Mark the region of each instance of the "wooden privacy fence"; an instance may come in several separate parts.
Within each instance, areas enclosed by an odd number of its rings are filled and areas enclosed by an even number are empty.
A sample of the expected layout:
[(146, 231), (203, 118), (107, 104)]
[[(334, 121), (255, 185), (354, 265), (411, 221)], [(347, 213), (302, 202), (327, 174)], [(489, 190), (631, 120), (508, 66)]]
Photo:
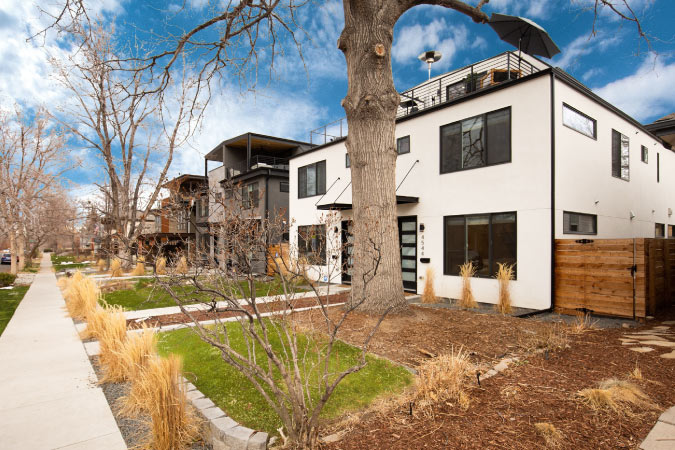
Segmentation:
[(285, 268), (290, 268), (289, 247), (289, 243), (282, 243), (280, 244), (273, 244), (268, 247), (267, 274), (270, 276), (274, 276), (277, 270), (277, 265), (281, 269), (282, 273), (285, 272)]
[(638, 238), (634, 239), (604, 239), (556, 240), (555, 253), (555, 292), (554, 307), (558, 312), (569, 313), (581, 310), (603, 315), (643, 319), (672, 304), (675, 299), (675, 240)]

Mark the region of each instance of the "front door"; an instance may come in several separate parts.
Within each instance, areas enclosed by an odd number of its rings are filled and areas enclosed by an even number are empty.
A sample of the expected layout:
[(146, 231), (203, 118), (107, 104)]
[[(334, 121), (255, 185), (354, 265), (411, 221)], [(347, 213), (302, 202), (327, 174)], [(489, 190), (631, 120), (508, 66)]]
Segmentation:
[(417, 220), (416, 216), (398, 217), (399, 234), (400, 250), (403, 282), (404, 290), (415, 292), (417, 291)]
[(350, 220), (342, 221), (342, 240), (341, 238), (342, 246), (342, 283), (349, 284), (351, 283), (353, 266), (353, 239), (352, 228), (353, 222)]

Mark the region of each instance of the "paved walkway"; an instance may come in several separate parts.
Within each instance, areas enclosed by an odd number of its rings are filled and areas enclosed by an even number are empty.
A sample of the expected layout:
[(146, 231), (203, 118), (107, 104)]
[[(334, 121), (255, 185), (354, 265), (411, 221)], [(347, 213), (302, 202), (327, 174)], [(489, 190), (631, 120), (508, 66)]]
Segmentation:
[(39, 273), (19, 306), (0, 339), (0, 449), (40, 450), (55, 449), (87, 449), (108, 450), (127, 449), (102, 391), (96, 384), (96, 377), (72, 321), (65, 312), (63, 300), (52, 271), (49, 255), (44, 255)]

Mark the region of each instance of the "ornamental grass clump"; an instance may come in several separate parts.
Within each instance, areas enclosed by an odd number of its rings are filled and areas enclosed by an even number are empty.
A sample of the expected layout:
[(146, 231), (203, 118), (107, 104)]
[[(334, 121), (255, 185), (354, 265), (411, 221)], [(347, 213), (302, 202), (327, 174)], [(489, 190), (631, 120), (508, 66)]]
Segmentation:
[(132, 276), (141, 276), (145, 275), (146, 271), (145, 270), (145, 266), (144, 262), (140, 260), (140, 257), (139, 260), (131, 273)]
[(143, 397), (143, 392), (140, 391), (140, 386), (136, 381), (142, 372), (147, 367), (149, 359), (156, 356), (157, 335), (154, 331), (150, 329), (144, 324), (141, 332), (129, 334), (121, 349), (120, 354), (121, 362), (124, 367), (127, 379), (133, 383), (128, 395), (121, 397), (121, 413), (129, 417), (135, 417), (142, 413), (147, 402)]
[(95, 282), (91, 278), (83, 277), (78, 270), (69, 283), (64, 296), (66, 301), (66, 306), (71, 317), (76, 319), (85, 321), (90, 313), (98, 307), (98, 300), (100, 296), (100, 291)]
[(100, 353), (99, 360), (103, 370), (102, 383), (109, 382), (121, 382), (127, 380), (127, 374), (122, 351), (126, 341), (127, 335), (126, 320), (122, 308), (117, 306), (108, 306), (104, 308), (106, 312), (105, 323), (99, 335), (99, 341)]
[(167, 262), (165, 257), (159, 257), (156, 262), (155, 270), (157, 275), (166, 275), (167, 271), (166, 269), (167, 267)]
[(112, 277), (119, 277), (123, 276), (122, 267), (121, 261), (119, 259), (115, 258), (116, 259), (113, 259), (110, 266), (111, 276)]
[(437, 298), (435, 294), (434, 285), (434, 270), (429, 266), (426, 270), (424, 291), (421, 298), (423, 303), (432, 304), (437, 302)]
[(96, 264), (98, 272), (104, 272), (107, 264), (106, 265), (106, 261), (103, 259), (99, 259)]
[(87, 327), (80, 334), (81, 339), (87, 340), (88, 339), (99, 339), (104, 330), (105, 326), (107, 325), (108, 313), (107, 309), (103, 307), (95, 307), (87, 315), (86, 319)]
[(150, 418), (150, 431), (143, 444), (144, 448), (160, 450), (177, 450), (189, 448), (190, 444), (199, 436), (200, 426), (199, 419), (187, 400), (185, 383), (183, 383), (181, 375), (181, 359), (174, 354), (165, 359), (153, 354), (146, 362), (145, 366), (138, 374), (132, 383), (132, 387), (142, 408)]
[(440, 402), (446, 402), (455, 403), (466, 410), (471, 403), (466, 388), (473, 370), (473, 366), (469, 360), (467, 353), (461, 349), (456, 353), (443, 354), (425, 362), (418, 368), (417, 387), (415, 396), (418, 407), (427, 414), (433, 414), (434, 405)]
[(513, 265), (502, 263), (498, 263), (499, 268), (496, 277), (499, 283), (499, 300), (496, 306), (497, 311), (503, 314), (509, 314), (512, 312), (512, 308), (510, 290), (510, 282), (514, 277), (514, 269)]
[(460, 266), (460, 275), (462, 278), (462, 291), (460, 299), (460, 306), (463, 308), (475, 308), (478, 306), (476, 301), (473, 295), (471, 285), (471, 278), (475, 276), (476, 272), (476, 269), (472, 262), (468, 261)]
[(188, 272), (188, 268), (187, 261), (185, 256), (181, 256), (176, 266), (176, 272), (179, 274), (185, 274)]
[(549, 423), (542, 422), (538, 423), (535, 423), (534, 426), (537, 433), (539, 435), (543, 438), (548, 448), (558, 448), (562, 445), (564, 436), (555, 426)]
[(643, 392), (640, 387), (629, 381), (621, 380), (614, 378), (601, 381), (598, 388), (590, 388), (579, 391), (577, 394), (581, 401), (595, 411), (600, 411), (613, 412), (617, 414), (629, 416), (634, 415), (633, 408), (654, 410), (659, 408), (650, 400), (648, 395)]

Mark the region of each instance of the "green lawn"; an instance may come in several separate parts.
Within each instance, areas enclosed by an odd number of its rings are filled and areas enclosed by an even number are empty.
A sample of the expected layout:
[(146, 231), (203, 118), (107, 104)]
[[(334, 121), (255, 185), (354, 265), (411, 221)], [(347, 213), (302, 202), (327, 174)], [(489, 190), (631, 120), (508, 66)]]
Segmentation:
[[(103, 299), (108, 304), (121, 306), (128, 310), (137, 310), (176, 306), (176, 304), (169, 294), (160, 287), (153, 287), (153, 280), (139, 280), (132, 289), (117, 290), (104, 294)], [(283, 293), (283, 286), (277, 281), (267, 282), (257, 281), (255, 282), (256, 296), (261, 296), (278, 295)], [(195, 290), (192, 286), (178, 287), (176, 291), (182, 291), (182, 294), (186, 296)], [(202, 301), (207, 302), (212, 300), (207, 294), (200, 294), (196, 296), (195, 302)], [(245, 295), (249, 295), (248, 283), (241, 282)], [(303, 290), (296, 287), (294, 292), (299, 292)]]
[(64, 270), (81, 268), (90, 266), (90, 263), (77, 263), (74, 256), (66, 255), (57, 256), (57, 255), (51, 252), (51, 260), (55, 270), (57, 271)]
[[(280, 420), (252, 384), (243, 375), (223, 361), (218, 350), (205, 343), (191, 329), (182, 329), (160, 334), (158, 347), (161, 355), (172, 353), (182, 355), (184, 375), (204, 394), (236, 421), (248, 427), (278, 435), (277, 429), (281, 426)], [(368, 355), (368, 364), (361, 371), (346, 377), (337, 388), (322, 412), (322, 418), (329, 419), (336, 418), (346, 412), (361, 409), (369, 405), (377, 396), (399, 393), (412, 382), (412, 374), (405, 369), (387, 361)], [(335, 346), (330, 368), (331, 372), (343, 370), (356, 362), (360, 354), (359, 349), (338, 341)], [(232, 322), (227, 324), (231, 342), (240, 351), (245, 348), (243, 336), (238, 323)], [(302, 350), (309, 344), (307, 361), (317, 361), (317, 351), (315, 338), (299, 335), (299, 345)], [(265, 367), (266, 355), (259, 348), (255, 355), (261, 365)], [(280, 341), (271, 335), (272, 345), (277, 350), (281, 348)], [(314, 398), (318, 398), (318, 391), (313, 393)], [(313, 371), (313, 376), (318, 377), (317, 371)]]
[(18, 286), (11, 289), (0, 289), (0, 336), (3, 332), (25, 294), (29, 288), (29, 286)]

